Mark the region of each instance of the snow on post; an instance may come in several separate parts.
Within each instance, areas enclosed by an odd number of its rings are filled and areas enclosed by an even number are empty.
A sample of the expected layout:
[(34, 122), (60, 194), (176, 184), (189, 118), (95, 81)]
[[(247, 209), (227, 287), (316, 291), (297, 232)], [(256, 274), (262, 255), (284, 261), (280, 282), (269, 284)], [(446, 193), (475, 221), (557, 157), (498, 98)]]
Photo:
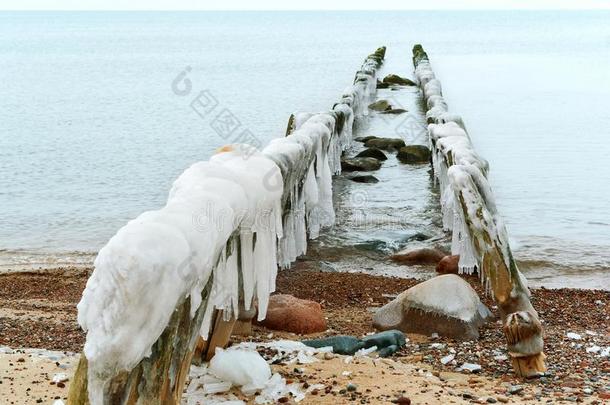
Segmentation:
[(210, 340), (215, 319), (222, 316), (225, 321), (237, 320), (241, 308), (246, 311), (257, 305), (260, 320), (265, 317), (269, 296), (274, 290), (278, 267), (287, 268), (300, 255), (306, 253), (307, 239), (317, 238), (321, 229), (334, 224), (335, 216), (332, 201), (332, 175), (340, 172), (340, 154), (351, 143), (354, 120), (366, 113), (366, 106), (376, 91), (376, 70), (383, 62), (385, 46), (366, 58), (353, 83), (329, 112), (301, 113), (291, 116), (287, 137), (275, 139), (262, 152), (245, 143), (225, 146), (207, 162), (196, 162), (176, 179), (164, 207), (144, 213), (122, 227), (100, 251), (78, 307), (78, 322), (87, 333), (86, 343), (70, 389), (68, 404), (179, 404), (184, 382), (200, 338)]
[(489, 169), (488, 162), (476, 154), (461, 117), (450, 113), (443, 97), (440, 82), (435, 76), (426, 53), (419, 44), (413, 47), (413, 59), (415, 71), (428, 110), (426, 114), (434, 173), (440, 187), (443, 228), (452, 231), (452, 254), (460, 254), (459, 267), (460, 273), (471, 274), (477, 270), (485, 287), (492, 292), (500, 308), (505, 333), (515, 373), (520, 376), (529, 377), (545, 371), (542, 327), (537, 314), (530, 301), (530, 294), (525, 278), (518, 269), (510, 249), (506, 228), (499, 215), (487, 176)]

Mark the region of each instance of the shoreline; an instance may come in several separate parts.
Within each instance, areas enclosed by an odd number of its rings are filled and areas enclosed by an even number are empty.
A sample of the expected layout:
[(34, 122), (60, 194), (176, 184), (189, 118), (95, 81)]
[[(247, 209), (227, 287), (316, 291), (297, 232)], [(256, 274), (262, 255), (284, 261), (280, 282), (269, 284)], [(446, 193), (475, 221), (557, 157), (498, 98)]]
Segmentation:
[[(580, 269), (571, 271), (567, 265), (557, 274), (557, 267), (551, 262), (528, 260), (523, 261), (517, 259), (516, 261), (520, 269), (526, 277), (531, 289), (569, 289), (599, 291), (610, 291), (610, 268), (602, 267), (588, 270), (584, 272)], [(61, 273), (77, 271), (92, 271), (95, 254), (90, 263), (81, 263), (59, 264), (55, 266), (50, 266), (46, 264), (26, 265), (0, 265), (0, 275), (23, 274), (38, 274)], [(420, 265), (402, 265), (398, 270), (387, 273), (383, 272), (370, 274), (410, 279), (423, 279), (434, 274), (434, 266)], [(388, 258), (389, 254), (379, 254), (377, 260), (383, 265), (392, 265)], [(341, 250), (341, 246), (335, 246), (331, 249)], [(338, 272), (346, 272), (339, 268)], [(368, 274), (366, 271), (361, 273)]]

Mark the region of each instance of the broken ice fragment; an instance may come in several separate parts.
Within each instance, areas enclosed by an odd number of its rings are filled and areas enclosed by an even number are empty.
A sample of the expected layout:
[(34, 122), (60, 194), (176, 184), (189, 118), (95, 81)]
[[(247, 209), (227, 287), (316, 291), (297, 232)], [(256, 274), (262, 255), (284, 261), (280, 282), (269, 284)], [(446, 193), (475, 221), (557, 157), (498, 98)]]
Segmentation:
[(459, 369), (459, 370), (464, 371), (468, 371), (472, 373), (475, 373), (481, 371), (482, 368), (481, 365), (472, 363), (464, 363)]

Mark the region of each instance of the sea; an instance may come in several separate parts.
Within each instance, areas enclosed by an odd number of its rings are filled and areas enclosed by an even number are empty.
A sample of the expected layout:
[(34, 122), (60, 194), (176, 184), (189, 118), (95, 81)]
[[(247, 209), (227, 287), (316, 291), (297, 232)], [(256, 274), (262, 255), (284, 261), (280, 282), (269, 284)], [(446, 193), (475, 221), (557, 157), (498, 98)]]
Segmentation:
[[(411, 47), (420, 42), (427, 51), (451, 111), (462, 115), (477, 151), (490, 162), (490, 178), (500, 212), (505, 220), (514, 253), (525, 275), (548, 287), (610, 288), (610, 11), (369, 11), (365, 12), (0, 12), (0, 270), (90, 265), (96, 253), (123, 224), (143, 211), (162, 207), (174, 179), (192, 163), (207, 159), (219, 147), (243, 136), (260, 145), (284, 135), (289, 115), (296, 111), (322, 111), (330, 108), (350, 82), (365, 56), (381, 45), (388, 47), (386, 72), (412, 76)], [(379, 185), (387, 188), (389, 210), (401, 202), (390, 180)], [(229, 116), (236, 129), (230, 133), (219, 129), (220, 118)], [(191, 107), (196, 99), (209, 107), (205, 111)]]

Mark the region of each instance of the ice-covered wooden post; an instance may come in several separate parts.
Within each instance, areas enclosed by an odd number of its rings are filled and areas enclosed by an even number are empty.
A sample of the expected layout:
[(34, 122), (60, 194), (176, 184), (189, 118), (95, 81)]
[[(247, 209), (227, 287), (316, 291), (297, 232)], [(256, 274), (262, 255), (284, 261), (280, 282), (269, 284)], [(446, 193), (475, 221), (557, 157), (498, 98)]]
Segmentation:
[(293, 115), (289, 128), (290, 136), (276, 139), (260, 152), (245, 144), (228, 145), (208, 161), (195, 163), (175, 181), (165, 207), (144, 213), (121, 228), (100, 252), (78, 308), (78, 321), (87, 332), (87, 342), (72, 380), (68, 400), (69, 405), (162, 404), (179, 405), (191, 362), (226, 342), (243, 305), (246, 312), (257, 300), (259, 320), (264, 317), (270, 293), (274, 291), (278, 266), (287, 267), (306, 250), (307, 238), (316, 238), (321, 228), (334, 224), (331, 175), (340, 171), (340, 155), (351, 141), (354, 119), (360, 115), (375, 91), (376, 70), (383, 60), (385, 47), (366, 58), (354, 81), (330, 111), (319, 113), (301, 113)]
[(484, 284), (492, 293), (499, 307), (510, 356), (516, 374), (525, 377), (536, 375), (546, 370), (543, 349), (543, 330), (537, 314), (530, 301), (530, 293), (525, 279), (518, 269), (511, 252), (506, 229), (498, 213), (487, 177), (488, 163), (475, 152), (462, 120), (459, 116), (449, 113), (442, 92), (440, 82), (435, 77), (426, 53), (419, 44), (413, 47), (413, 61), (427, 110), (426, 114), (435, 175), (440, 184), (444, 228), (452, 231), (452, 253), (460, 255), (459, 268), (462, 273), (478, 272)]
[[(154, 345), (150, 356), (143, 359), (133, 370), (120, 372), (109, 381), (104, 393), (104, 404), (123, 404), (127, 405), (136, 404), (179, 404), (191, 363), (194, 343), (199, 335), (199, 329), (205, 306), (201, 306), (193, 320), (190, 316), (190, 299), (186, 298), (176, 309), (163, 333)], [(88, 364), (86, 356), (82, 354), (71, 383), (67, 404), (72, 405), (90, 404), (88, 388)], [(208, 293), (209, 287), (203, 294), (205, 299)]]

